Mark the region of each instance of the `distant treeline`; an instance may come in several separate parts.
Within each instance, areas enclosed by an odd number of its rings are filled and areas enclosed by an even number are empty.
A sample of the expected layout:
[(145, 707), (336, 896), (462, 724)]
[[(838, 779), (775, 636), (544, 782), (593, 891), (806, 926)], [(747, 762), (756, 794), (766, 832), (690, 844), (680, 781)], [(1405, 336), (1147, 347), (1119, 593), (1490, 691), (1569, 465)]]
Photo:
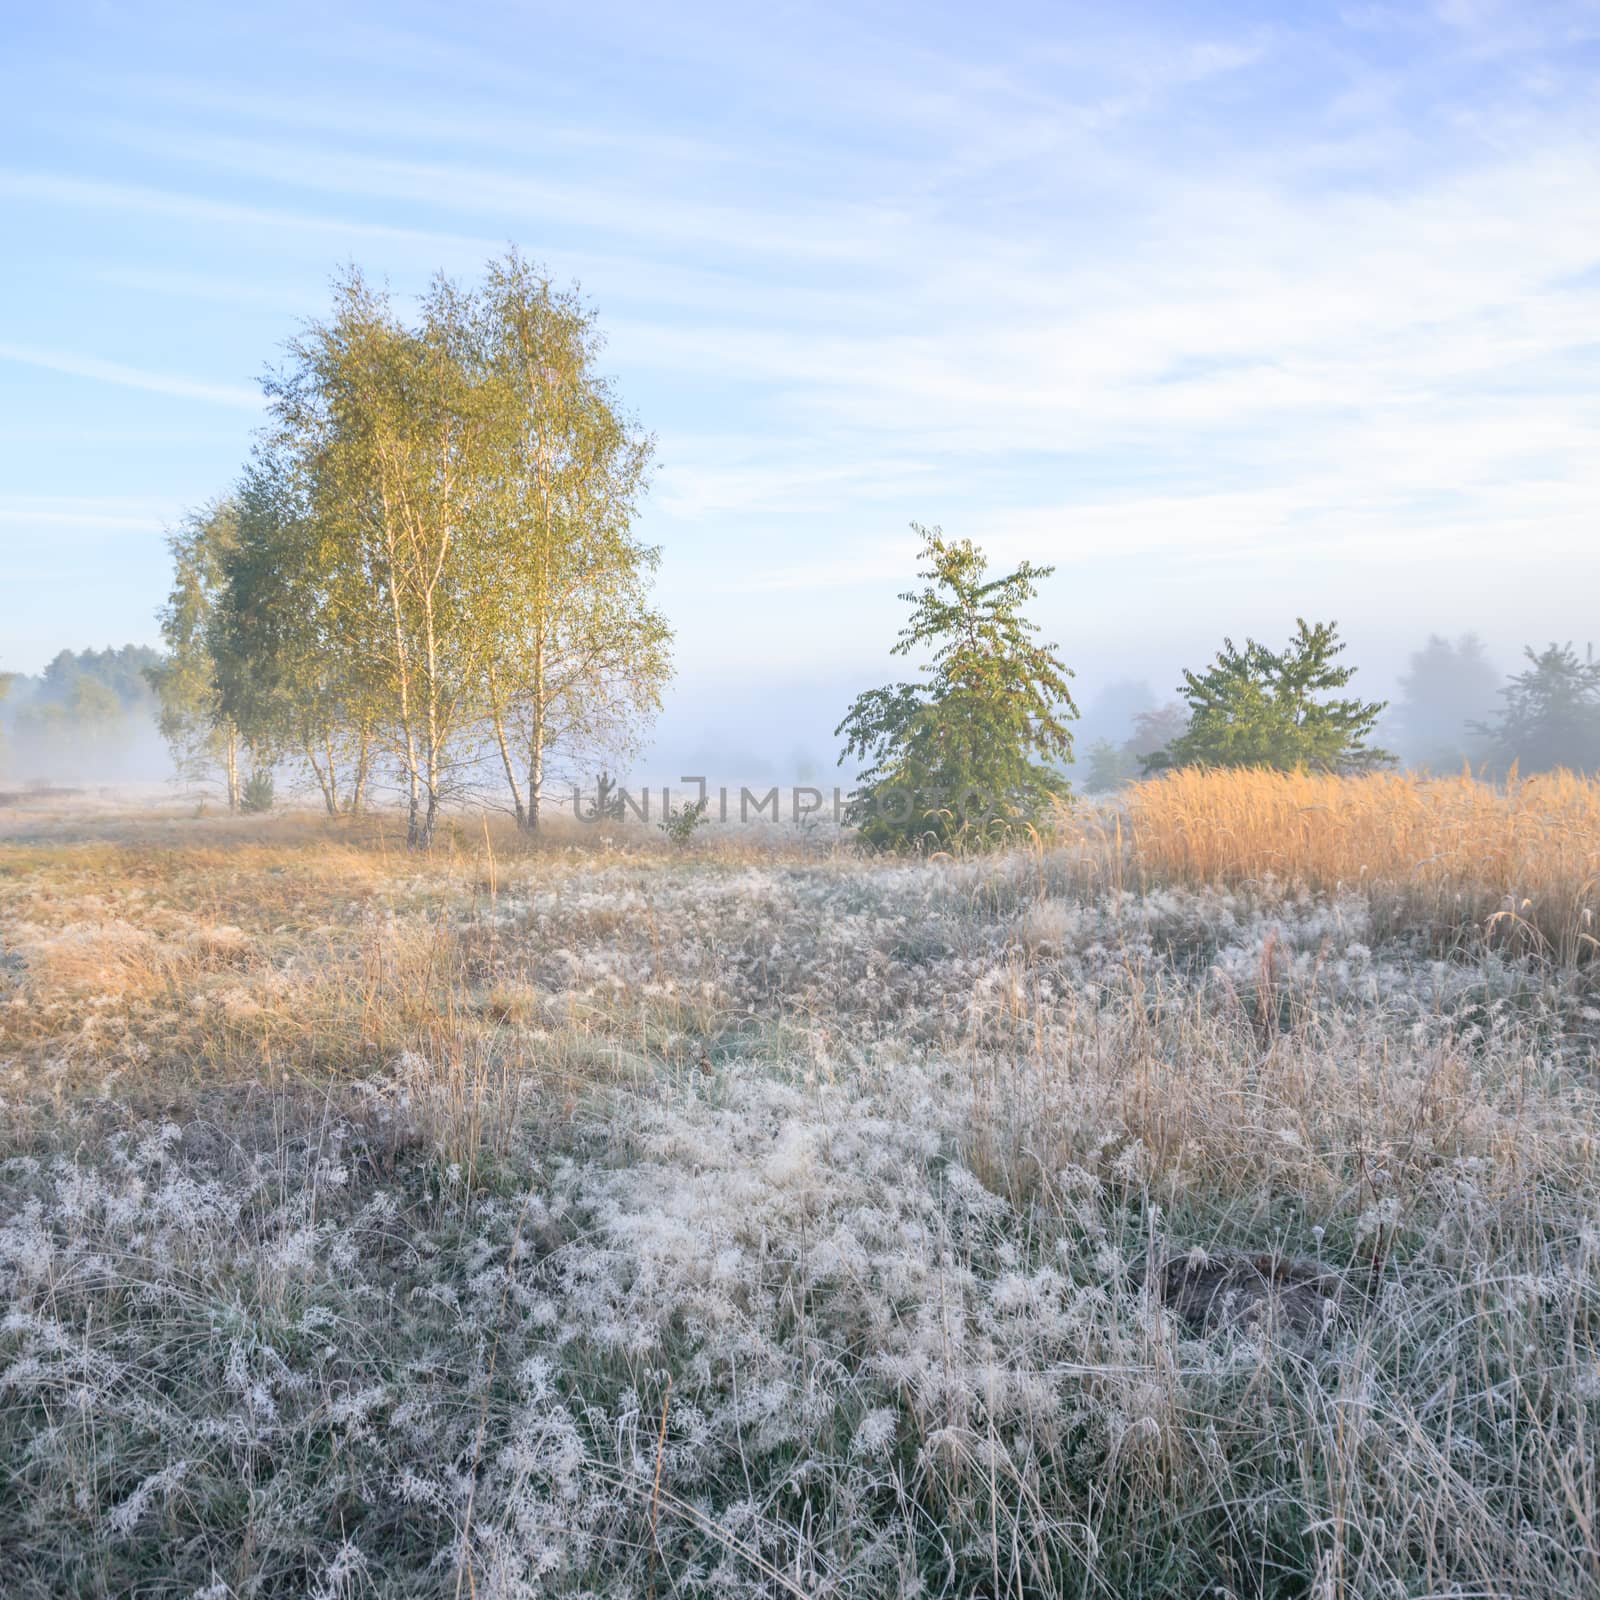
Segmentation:
[[(1468, 633), (1454, 640), (1434, 635), (1412, 656), (1397, 697), (1384, 711), (1375, 736), (1407, 769), (1457, 773), (1464, 767), (1502, 779), (1514, 764), (1523, 774), (1559, 768), (1600, 773), (1600, 664), (1566, 644), (1527, 653), (1522, 670), (1507, 677), (1492, 664), (1480, 640)], [(37, 675), (0, 673), (0, 778), (99, 782), (162, 779), (170, 770), (156, 734), (161, 705), (153, 685), (170, 666), (170, 657), (148, 646), (127, 644), (119, 648), (63, 650)], [(1089, 699), (1080, 721), (1074, 786), (1091, 794), (1109, 792), (1143, 775), (1148, 764), (1188, 729), (1191, 709), (1182, 701), (1160, 702), (1144, 680), (1115, 680)], [(193, 775), (202, 779), (219, 754), (216, 737), (206, 728)], [(260, 756), (279, 777), (289, 776), (293, 753)], [(337, 796), (347, 807), (356, 797), (353, 773)], [(795, 774), (805, 782), (816, 775), (809, 770)]]
[(38, 675), (0, 672), (0, 775), (7, 777), (106, 782), (162, 778), (166, 767), (155, 734), (156, 695), (149, 674), (162, 663), (163, 655), (152, 647), (128, 644), (118, 648), (61, 650)]

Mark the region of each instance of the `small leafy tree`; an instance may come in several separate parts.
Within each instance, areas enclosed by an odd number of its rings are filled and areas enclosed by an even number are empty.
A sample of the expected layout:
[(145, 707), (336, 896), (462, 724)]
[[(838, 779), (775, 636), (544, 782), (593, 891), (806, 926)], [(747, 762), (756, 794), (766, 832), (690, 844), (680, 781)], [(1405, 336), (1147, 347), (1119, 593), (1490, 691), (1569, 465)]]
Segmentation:
[(1056, 645), (1035, 642), (1036, 627), (1020, 611), (1054, 569), (1025, 562), (1010, 574), (989, 580), (985, 556), (970, 540), (946, 540), (940, 529), (911, 525), (922, 539), (924, 589), (899, 596), (915, 608), (892, 651), (899, 656), (930, 652), (919, 681), (893, 684), (860, 695), (835, 732), (847, 740), (839, 762), (855, 757), (867, 762), (846, 815), (874, 846), (900, 848), (1001, 841), (1019, 831), (1039, 811), (1070, 791), (1066, 778), (1052, 763), (1071, 760), (1072, 740), (1067, 722), (1078, 714), (1069, 689), (1070, 670), (1054, 654)]
[(622, 821), (626, 813), (626, 801), (616, 781), (607, 772), (603, 771), (596, 776), (596, 794), (586, 809), (579, 809), (578, 814), (583, 821)]
[(1312, 624), (1297, 618), (1297, 631), (1284, 650), (1276, 653), (1252, 639), (1241, 649), (1227, 638), (1213, 665), (1202, 674), (1186, 671), (1179, 692), (1191, 710), (1186, 730), (1144, 761), (1147, 772), (1182, 766), (1251, 767), (1345, 771), (1389, 763), (1391, 755), (1366, 743), (1386, 704), (1337, 695), (1352, 679), (1355, 669), (1336, 661), (1347, 646), (1338, 640), (1336, 622)]
[(695, 802), (685, 802), (669, 809), (667, 815), (658, 825), (659, 830), (665, 834), (674, 845), (685, 847), (692, 843), (696, 830), (707, 823), (708, 798), (703, 796)]
[(1553, 643), (1540, 653), (1525, 649), (1530, 668), (1512, 676), (1501, 692), (1505, 704), (1495, 722), (1475, 724), (1475, 730), (1491, 742), (1494, 763), (1503, 773), (1515, 764), (1523, 771), (1543, 771), (1563, 767), (1586, 772), (1600, 771), (1600, 665), (1591, 652), (1581, 659), (1570, 645), (1558, 646)]
[(259, 768), (253, 772), (243, 785), (239, 809), (246, 814), (259, 814), (272, 810), (275, 797), (275, 782), (270, 768)]
[(378, 715), (368, 689), (371, 604), (363, 582), (354, 603), (344, 603), (351, 578), (339, 572), (332, 558), (333, 539), (295, 483), (290, 459), (262, 448), (247, 470), (237, 491), (237, 539), (223, 561), (224, 580), (208, 631), (221, 711), (256, 749), (297, 755), (316, 782), (329, 815), (361, 811), (371, 766), (372, 729)]
[(238, 506), (234, 500), (223, 500), (187, 517), (179, 528), (169, 533), (167, 541), (174, 565), (173, 585), (159, 619), (168, 654), (162, 662), (145, 670), (159, 701), (158, 722), (181, 776), (202, 778), (214, 764), (222, 767), (229, 810), (240, 809), (239, 729), (222, 711), (210, 631), (228, 556), (238, 541)]

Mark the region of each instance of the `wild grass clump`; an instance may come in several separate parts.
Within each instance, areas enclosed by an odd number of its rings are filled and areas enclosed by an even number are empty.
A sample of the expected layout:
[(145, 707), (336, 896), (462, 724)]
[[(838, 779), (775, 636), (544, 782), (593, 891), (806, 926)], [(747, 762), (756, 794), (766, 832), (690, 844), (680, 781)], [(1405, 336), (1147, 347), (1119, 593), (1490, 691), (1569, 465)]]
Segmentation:
[(1569, 967), (1600, 956), (1600, 782), (1561, 772), (1511, 780), (1502, 787), (1464, 776), (1445, 778), (1383, 773), (1352, 777), (1298, 773), (1188, 769), (1132, 786), (1126, 798), (1133, 864), (1150, 880), (1195, 885), (1291, 884), (1322, 892), (1361, 891), (1379, 911), (1412, 928), (1426, 928), (1442, 939), (1493, 940)]

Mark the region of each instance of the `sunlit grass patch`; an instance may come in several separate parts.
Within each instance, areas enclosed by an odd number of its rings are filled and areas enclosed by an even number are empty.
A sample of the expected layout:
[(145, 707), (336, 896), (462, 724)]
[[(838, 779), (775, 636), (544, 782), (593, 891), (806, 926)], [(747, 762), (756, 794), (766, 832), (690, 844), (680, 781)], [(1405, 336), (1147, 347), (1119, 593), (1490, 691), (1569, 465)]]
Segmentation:
[(1133, 864), (1151, 880), (1192, 884), (1246, 884), (1275, 880), (1321, 891), (1358, 890), (1406, 922), (1446, 940), (1458, 937), (1527, 949), (1564, 966), (1600, 957), (1600, 781), (1557, 772), (1493, 785), (1467, 777), (1435, 778), (1379, 773), (1356, 778), (1257, 771), (1185, 770), (1133, 786), (1126, 799)]

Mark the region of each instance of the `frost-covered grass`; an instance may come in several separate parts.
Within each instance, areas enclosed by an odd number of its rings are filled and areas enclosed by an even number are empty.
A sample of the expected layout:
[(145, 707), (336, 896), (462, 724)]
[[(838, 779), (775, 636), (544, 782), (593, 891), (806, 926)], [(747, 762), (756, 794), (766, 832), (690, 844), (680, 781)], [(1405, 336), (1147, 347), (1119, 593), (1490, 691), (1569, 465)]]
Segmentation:
[[(880, 864), (798, 847), (671, 854), (643, 840), (608, 849), (471, 837), (421, 865), (364, 836), (285, 824), (42, 834), (0, 854), (0, 1302), (0, 1591), (8, 1595), (1072, 1595), (1568, 1595), (1599, 1592), (1596, 1442), (1600, 1419), (1600, 1021), (1589, 973), (1465, 944), (1446, 962), (1426, 930), (1375, 924), (1369, 898), (1199, 887), (1109, 892), (1103, 864), (1066, 851), (982, 863)], [(1146, 1262), (1229, 1260), (1242, 1251), (1307, 1262), (1345, 1285), (1318, 1328), (1188, 1320), (1144, 1285)]]

